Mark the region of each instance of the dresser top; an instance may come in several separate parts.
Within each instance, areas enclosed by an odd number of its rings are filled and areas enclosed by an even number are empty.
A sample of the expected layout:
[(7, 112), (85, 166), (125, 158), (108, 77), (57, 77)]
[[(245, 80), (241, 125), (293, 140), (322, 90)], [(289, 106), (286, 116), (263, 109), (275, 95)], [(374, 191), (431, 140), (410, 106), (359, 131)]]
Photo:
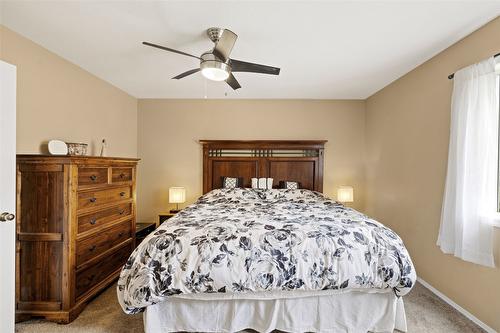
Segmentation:
[(17, 154), (17, 162), (27, 162), (34, 163), (32, 162), (47, 163), (73, 163), (77, 164), (94, 163), (107, 163), (111, 162), (122, 163), (126, 162), (131, 163), (136, 163), (140, 160), (139, 158), (123, 157), (111, 157), (89, 156), (60, 155), (36, 154)]

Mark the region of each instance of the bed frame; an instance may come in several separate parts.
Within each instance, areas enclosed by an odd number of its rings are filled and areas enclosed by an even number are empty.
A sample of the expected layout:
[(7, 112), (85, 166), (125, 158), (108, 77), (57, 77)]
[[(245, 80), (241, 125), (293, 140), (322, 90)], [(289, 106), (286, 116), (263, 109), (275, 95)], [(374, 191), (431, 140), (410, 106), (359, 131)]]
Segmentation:
[(293, 181), (300, 182), (302, 188), (323, 192), (323, 168), (324, 146), (327, 140), (257, 140), (253, 141), (231, 140), (199, 140), (203, 147), (203, 193), (222, 187), (222, 177), (242, 177), (244, 187), (251, 187), (251, 178), (269, 177), (274, 179), (272, 187), (277, 188), (280, 181)]

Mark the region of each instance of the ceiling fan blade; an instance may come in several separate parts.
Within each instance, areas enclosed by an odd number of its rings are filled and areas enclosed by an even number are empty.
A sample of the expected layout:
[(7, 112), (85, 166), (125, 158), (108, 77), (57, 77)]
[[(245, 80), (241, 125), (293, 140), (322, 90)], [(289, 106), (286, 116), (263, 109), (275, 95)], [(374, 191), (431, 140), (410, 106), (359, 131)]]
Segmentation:
[(280, 68), (253, 63), (230, 59), (230, 63), (232, 70), (232, 72), (249, 72), (266, 74), (275, 75), (279, 75), (280, 71)]
[(237, 89), (241, 88), (241, 86), (233, 75), (234, 74), (230, 74), (226, 81), (228, 84), (233, 90), (237, 90)]
[(213, 53), (219, 58), (225, 62), (229, 59), (230, 54), (238, 37), (235, 33), (228, 29), (224, 29), (221, 36), (215, 46)]
[(169, 48), (159, 45), (147, 42), (142, 42), (142, 44), (160, 49), (183, 55), (184, 55), (198, 59), (200, 59), (200, 57), (196, 56), (180, 51)]
[(173, 79), (180, 79), (190, 75), (196, 73), (200, 71), (200, 68), (195, 68), (197, 69), (193, 69), (180, 74), (172, 78)]

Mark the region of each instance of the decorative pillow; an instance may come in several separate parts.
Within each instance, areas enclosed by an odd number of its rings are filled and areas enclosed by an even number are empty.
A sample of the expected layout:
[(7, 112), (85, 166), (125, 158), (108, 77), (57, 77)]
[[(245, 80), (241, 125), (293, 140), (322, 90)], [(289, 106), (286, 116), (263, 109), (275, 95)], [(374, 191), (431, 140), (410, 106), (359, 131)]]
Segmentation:
[(300, 182), (290, 181), (280, 181), (279, 186), (280, 188), (285, 189), (300, 189), (301, 187), (301, 186)]
[(242, 187), (243, 183), (243, 178), (241, 177), (230, 177), (222, 176), (222, 187), (225, 188), (233, 188)]
[(273, 178), (253, 178), (251, 179), (252, 183), (252, 188), (263, 189), (272, 189), (273, 183)]

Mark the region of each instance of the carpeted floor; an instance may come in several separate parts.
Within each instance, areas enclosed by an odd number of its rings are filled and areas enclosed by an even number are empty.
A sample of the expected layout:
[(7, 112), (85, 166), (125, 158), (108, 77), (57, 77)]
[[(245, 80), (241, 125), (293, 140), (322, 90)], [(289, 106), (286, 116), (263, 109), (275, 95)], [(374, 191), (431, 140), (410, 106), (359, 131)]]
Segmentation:
[[(66, 326), (39, 320), (27, 321), (16, 325), (16, 332), (37, 333), (120, 333), (126, 332), (131, 333), (143, 332), (142, 314), (134, 315), (127, 315), (122, 312), (116, 300), (115, 285), (105, 291), (89, 304), (76, 320)], [(409, 333), (419, 332), (426, 333), (446, 333), (463, 332), (472, 333), (484, 331), (454, 309), (442, 301), (418, 283), (404, 299)]]

